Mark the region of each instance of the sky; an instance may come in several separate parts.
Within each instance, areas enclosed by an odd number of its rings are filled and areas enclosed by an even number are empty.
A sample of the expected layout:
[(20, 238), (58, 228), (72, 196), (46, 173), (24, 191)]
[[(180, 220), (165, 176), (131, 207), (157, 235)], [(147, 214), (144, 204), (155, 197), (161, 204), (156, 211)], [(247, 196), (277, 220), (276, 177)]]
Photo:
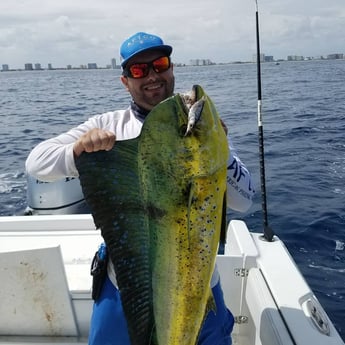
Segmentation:
[[(55, 67), (78, 66), (89, 63), (96, 63), (100, 67), (108, 65), (113, 57), (119, 62), (119, 47), (124, 39), (139, 31), (161, 35), (165, 43), (173, 46), (172, 60), (176, 63), (189, 63), (191, 59), (209, 59), (216, 63), (224, 63), (236, 61), (251, 61), (256, 51), (255, 34), (255, 0), (175, 0), (166, 2), (162, 0), (18, 0), (0, 0), (0, 69), (2, 64), (8, 64), (10, 68), (23, 68), (25, 63), (40, 63), (44, 69), (50, 63)], [(271, 55), (276, 59), (286, 59), (288, 55), (297, 55), (317, 57), (335, 53), (345, 53), (345, 0), (258, 0), (261, 50), (266, 55)]]

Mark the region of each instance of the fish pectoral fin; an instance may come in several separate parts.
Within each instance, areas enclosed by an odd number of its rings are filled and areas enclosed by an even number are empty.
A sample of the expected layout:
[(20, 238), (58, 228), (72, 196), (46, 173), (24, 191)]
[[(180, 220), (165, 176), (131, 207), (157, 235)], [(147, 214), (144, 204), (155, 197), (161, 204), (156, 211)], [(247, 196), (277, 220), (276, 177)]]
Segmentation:
[(190, 248), (190, 243), (191, 235), (190, 237), (191, 225), (191, 213), (193, 201), (194, 203), (196, 199), (195, 192), (195, 185), (193, 181), (192, 180), (188, 186), (189, 190), (188, 200), (187, 217), (187, 225), (188, 243)]
[(154, 324), (151, 331), (150, 340), (149, 338), (149, 343), (146, 345), (156, 345), (157, 343), (157, 342), (154, 335), (155, 333), (156, 324), (155, 326)]
[(217, 308), (215, 300), (211, 289), (210, 295), (208, 299), (205, 311), (205, 319), (207, 315), (210, 311), (213, 311), (215, 315), (217, 311)]

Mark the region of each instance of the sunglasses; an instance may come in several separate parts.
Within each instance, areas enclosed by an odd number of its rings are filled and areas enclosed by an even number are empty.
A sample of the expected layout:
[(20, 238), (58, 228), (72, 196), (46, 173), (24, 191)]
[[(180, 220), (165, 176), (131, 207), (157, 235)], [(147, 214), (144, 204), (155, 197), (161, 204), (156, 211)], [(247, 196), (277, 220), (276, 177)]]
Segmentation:
[(156, 73), (162, 73), (168, 70), (169, 69), (171, 64), (170, 57), (166, 56), (162, 56), (150, 62), (140, 63), (135, 63), (129, 66), (124, 69), (123, 74), (124, 76), (136, 79), (145, 78), (149, 73), (151, 67)]

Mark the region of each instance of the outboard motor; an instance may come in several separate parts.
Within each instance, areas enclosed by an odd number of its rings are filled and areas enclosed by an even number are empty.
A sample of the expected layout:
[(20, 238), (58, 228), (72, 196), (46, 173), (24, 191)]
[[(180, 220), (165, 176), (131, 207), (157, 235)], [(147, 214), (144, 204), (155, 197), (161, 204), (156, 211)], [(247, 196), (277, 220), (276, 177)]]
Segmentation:
[(27, 174), (27, 198), (28, 206), (24, 213), (27, 215), (40, 215), (63, 214), (77, 214), (90, 213), (90, 212), (85, 201), (79, 179), (67, 177), (61, 180), (50, 182), (43, 182)]

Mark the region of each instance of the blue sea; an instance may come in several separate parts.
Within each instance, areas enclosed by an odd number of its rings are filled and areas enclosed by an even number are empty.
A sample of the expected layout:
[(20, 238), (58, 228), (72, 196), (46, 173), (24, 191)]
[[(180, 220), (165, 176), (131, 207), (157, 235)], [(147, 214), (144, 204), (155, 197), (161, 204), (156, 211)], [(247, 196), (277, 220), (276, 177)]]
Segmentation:
[[(262, 92), (268, 220), (272, 229), (285, 243), (296, 262), (341, 335), (345, 339), (345, 137), (345, 60), (268, 63), (262, 64)], [(0, 216), (21, 215), (26, 206), (26, 183), (24, 162), (31, 149), (41, 141), (63, 132), (87, 119), (91, 115), (129, 106), (129, 95), (119, 80), (120, 70), (66, 70), (47, 71), (0, 72)], [(255, 64), (232, 64), (228, 65), (175, 67), (176, 92), (189, 90), (193, 84), (201, 84), (212, 99), (229, 129), (229, 133), (242, 161), (246, 163), (253, 176), (257, 191), (253, 206), (246, 214), (231, 213), (230, 217), (245, 220), (251, 231), (262, 232), (257, 113), (257, 77)]]

